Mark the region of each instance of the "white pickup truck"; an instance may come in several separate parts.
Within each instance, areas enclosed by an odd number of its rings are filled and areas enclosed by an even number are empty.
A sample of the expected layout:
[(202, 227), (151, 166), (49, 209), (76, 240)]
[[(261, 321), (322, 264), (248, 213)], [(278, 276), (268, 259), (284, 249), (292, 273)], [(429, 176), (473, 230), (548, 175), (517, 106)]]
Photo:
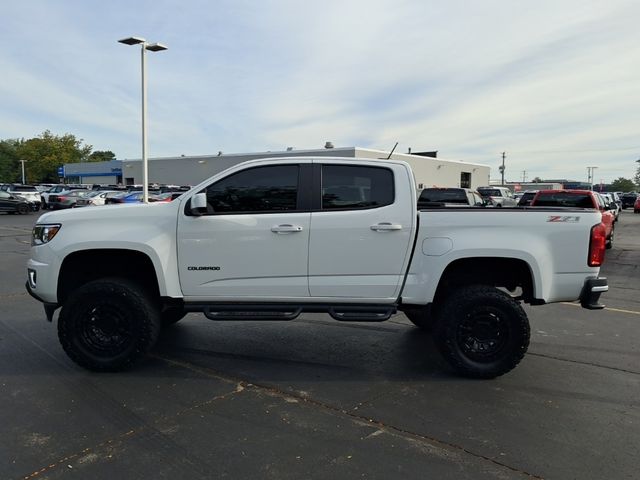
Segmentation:
[(75, 362), (91, 370), (110, 371), (126, 368), (153, 346), (162, 326), (178, 321), (188, 312), (201, 312), (213, 320), (290, 320), (305, 312), (324, 312), (342, 321), (382, 321), (401, 310), (419, 327), (432, 329), (439, 349), (455, 370), (469, 377), (491, 378), (508, 372), (518, 364), (528, 349), (530, 329), (521, 301), (532, 305), (579, 300), (584, 308), (599, 309), (599, 295), (608, 289), (606, 278), (598, 278), (605, 251), (605, 234), (600, 212), (586, 209), (519, 209), (447, 208), (418, 211), (413, 173), (407, 163), (381, 160), (297, 157), (248, 161), (216, 175), (170, 203), (113, 206), (48, 213), (40, 217), (34, 228), (26, 285), (30, 294), (43, 303), (49, 321), (59, 306), (58, 333), (63, 348)]

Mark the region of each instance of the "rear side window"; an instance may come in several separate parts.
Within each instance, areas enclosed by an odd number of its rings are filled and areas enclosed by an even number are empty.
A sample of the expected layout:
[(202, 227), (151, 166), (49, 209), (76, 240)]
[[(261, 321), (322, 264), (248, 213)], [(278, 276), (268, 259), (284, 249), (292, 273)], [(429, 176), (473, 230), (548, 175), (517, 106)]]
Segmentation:
[(549, 206), (562, 207), (585, 208), (594, 208), (594, 203), (591, 196), (587, 194), (550, 193), (540, 193), (535, 200), (535, 206)]
[(217, 182), (206, 188), (207, 202), (215, 213), (271, 213), (296, 210), (297, 206), (298, 181), (299, 167), (295, 165), (278, 165), (253, 168), (236, 173)]
[(391, 170), (383, 167), (322, 165), (322, 210), (351, 209), (362, 209), (382, 207), (393, 203), (395, 195), (393, 174)]

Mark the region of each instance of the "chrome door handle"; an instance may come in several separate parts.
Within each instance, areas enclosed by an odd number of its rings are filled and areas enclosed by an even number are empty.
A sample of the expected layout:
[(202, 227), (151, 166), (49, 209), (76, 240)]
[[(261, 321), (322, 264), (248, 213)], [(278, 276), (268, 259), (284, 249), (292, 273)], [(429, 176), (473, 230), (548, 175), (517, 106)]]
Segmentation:
[(272, 232), (279, 234), (295, 233), (300, 232), (303, 230), (302, 226), (297, 225), (285, 224), (280, 224), (282, 225), (273, 226), (271, 229)]
[(370, 226), (371, 230), (378, 231), (395, 231), (402, 230), (402, 225), (398, 224), (394, 224), (386, 222), (376, 224)]

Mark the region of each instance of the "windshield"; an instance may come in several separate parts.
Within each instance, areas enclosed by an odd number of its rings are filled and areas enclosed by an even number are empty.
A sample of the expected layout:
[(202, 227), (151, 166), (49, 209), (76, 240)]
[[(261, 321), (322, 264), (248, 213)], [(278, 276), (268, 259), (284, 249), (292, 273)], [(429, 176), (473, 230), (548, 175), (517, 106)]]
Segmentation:
[(424, 189), (420, 195), (419, 202), (435, 202), (454, 203), (467, 204), (468, 202), (467, 197), (464, 190), (454, 189)]
[(563, 207), (586, 208), (594, 208), (594, 203), (591, 196), (588, 194), (581, 194), (561, 193), (555, 192), (557, 193), (540, 193), (533, 204), (536, 206), (554, 206)]
[(478, 194), (479, 192), (481, 196), (486, 197), (493, 196), (497, 197), (501, 197), (502, 195), (500, 190), (498, 189), (478, 189)]

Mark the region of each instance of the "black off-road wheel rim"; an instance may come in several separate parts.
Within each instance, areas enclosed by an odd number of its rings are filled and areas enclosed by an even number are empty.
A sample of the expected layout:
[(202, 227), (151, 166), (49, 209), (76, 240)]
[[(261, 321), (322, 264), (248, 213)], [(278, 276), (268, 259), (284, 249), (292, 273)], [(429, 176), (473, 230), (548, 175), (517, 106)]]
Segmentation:
[(128, 312), (110, 303), (105, 302), (92, 305), (80, 316), (83, 320), (79, 326), (78, 337), (88, 354), (102, 358), (113, 358), (129, 351), (135, 346), (136, 336), (131, 316)]
[(22, 204), (17, 207), (17, 212), (20, 214), (27, 214), (29, 211), (29, 207), (26, 205), (22, 205)]
[(500, 359), (509, 343), (509, 323), (503, 312), (498, 309), (490, 307), (483, 308), (477, 308), (465, 316), (459, 323), (456, 330), (456, 342), (461, 353), (470, 360), (481, 363), (489, 363)]

